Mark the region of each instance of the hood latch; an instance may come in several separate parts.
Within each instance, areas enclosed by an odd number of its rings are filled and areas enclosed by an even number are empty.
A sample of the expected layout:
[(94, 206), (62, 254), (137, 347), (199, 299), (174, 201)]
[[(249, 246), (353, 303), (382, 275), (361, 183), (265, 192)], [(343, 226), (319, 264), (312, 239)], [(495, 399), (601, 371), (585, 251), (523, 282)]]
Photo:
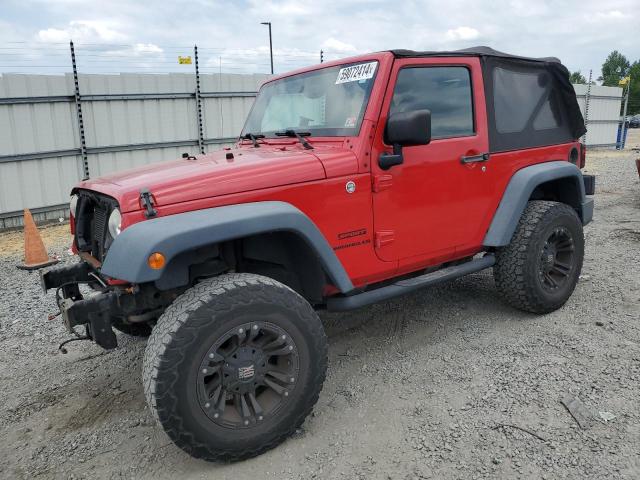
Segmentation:
[(153, 199), (152, 195), (148, 189), (145, 188), (140, 190), (140, 198), (142, 205), (146, 208), (145, 215), (146, 218), (151, 218), (157, 216), (157, 211), (153, 207)]

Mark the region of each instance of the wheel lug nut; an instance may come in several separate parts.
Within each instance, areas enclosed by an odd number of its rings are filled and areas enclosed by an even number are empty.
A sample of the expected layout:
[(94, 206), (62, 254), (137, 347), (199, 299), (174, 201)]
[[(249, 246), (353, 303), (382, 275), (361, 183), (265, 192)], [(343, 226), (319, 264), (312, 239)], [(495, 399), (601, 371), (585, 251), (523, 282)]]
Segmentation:
[(210, 406), (210, 403), (206, 402), (208, 403), (205, 403), (205, 408), (210, 408), (211, 404)]
[(205, 367), (203, 370), (202, 368), (202, 373), (204, 374), (208, 373), (208, 371)]
[(244, 422), (244, 425), (248, 425), (249, 423), (248, 419), (247, 421), (246, 419)]
[(218, 418), (219, 416), (218, 412), (217, 414), (216, 412), (214, 415), (214, 418)]
[(239, 328), (238, 332), (241, 334), (244, 333), (244, 329), (243, 328)]
[(293, 378), (294, 377), (290, 378), (290, 382), (292, 383), (296, 380)]
[(258, 329), (258, 325), (253, 325), (253, 330), (257, 330)]
[(212, 359), (216, 356), (212, 353), (210, 353), (209, 356), (210, 359)]
[(283, 340), (287, 339), (286, 338), (286, 335), (282, 335), (281, 338)]
[(290, 350), (293, 350), (294, 347), (291, 345), (287, 348)]
[(264, 420), (263, 419), (263, 416), (259, 416), (258, 419), (260, 421)]
[(289, 394), (289, 392), (287, 391), (286, 392), (285, 390), (284, 395), (286, 398)]

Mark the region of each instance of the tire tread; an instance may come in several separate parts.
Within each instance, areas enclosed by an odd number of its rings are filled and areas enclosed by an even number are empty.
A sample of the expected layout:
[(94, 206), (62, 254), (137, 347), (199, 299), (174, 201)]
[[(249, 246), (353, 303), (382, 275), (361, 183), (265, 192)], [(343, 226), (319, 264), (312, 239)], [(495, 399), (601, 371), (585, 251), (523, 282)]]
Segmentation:
[[(327, 345), (325, 332), (317, 315), (307, 301), (288, 287), (270, 278), (248, 273), (233, 273), (207, 279), (186, 291), (169, 306), (159, 319), (151, 334), (144, 354), (142, 378), (146, 400), (154, 416), (174, 443), (194, 457), (212, 461), (234, 461), (255, 456), (278, 445), (300, 427), (317, 401), (324, 381), (327, 363)], [(264, 296), (266, 300), (283, 302), (304, 320), (317, 319), (306, 323), (312, 334), (308, 338), (316, 351), (322, 353), (315, 360), (318, 366), (316, 376), (309, 383), (314, 387), (305, 406), (291, 423), (285, 426), (268, 441), (254, 448), (236, 449), (212, 448), (209, 444), (199, 441), (185, 428), (181, 417), (175, 413), (178, 400), (170, 385), (176, 382), (178, 373), (171, 363), (183, 357), (185, 352), (198, 340), (197, 330), (212, 319), (203, 316), (189, 315), (204, 304), (215, 302), (216, 311), (229, 310), (235, 303), (246, 301), (246, 287), (252, 287), (252, 295)], [(162, 361), (170, 357), (172, 362)]]

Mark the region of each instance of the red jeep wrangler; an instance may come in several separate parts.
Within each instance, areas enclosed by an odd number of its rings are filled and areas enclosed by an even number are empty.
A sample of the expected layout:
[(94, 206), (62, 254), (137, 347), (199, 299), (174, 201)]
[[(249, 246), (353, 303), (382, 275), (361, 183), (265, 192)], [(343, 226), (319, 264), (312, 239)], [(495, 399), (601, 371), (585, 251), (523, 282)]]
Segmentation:
[[(149, 335), (142, 372), (147, 403), (168, 436), (190, 455), (209, 460), (234, 460), (256, 455), (279, 444), (300, 426), (318, 399), (327, 366), (327, 341), (316, 309), (349, 310), (492, 267), (497, 289), (513, 307), (542, 314), (562, 307), (574, 290), (582, 267), (584, 248), (583, 226), (593, 218), (593, 179), (582, 176), (586, 149), (577, 140), (586, 130), (566, 68), (556, 58), (521, 58), (481, 47), (453, 52), (386, 51), (318, 65), (274, 78), (263, 84), (235, 148), (152, 165), (80, 183), (71, 193), (71, 225), (79, 264), (49, 271), (42, 276), (43, 289), (57, 288), (59, 306), (68, 330), (84, 324), (87, 337), (106, 349), (117, 347), (114, 329), (133, 335)], [(89, 284), (97, 293), (84, 298), (78, 284)]]

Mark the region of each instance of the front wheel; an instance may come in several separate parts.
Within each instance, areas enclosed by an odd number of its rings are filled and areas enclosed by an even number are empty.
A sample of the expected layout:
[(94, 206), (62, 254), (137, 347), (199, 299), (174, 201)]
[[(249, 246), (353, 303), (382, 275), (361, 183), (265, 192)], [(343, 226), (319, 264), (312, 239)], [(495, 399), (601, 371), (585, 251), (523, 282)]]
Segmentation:
[(496, 252), (496, 263), (494, 267), (494, 276), (497, 288), (509, 304), (519, 309), (534, 313), (547, 313), (558, 309), (568, 300), (575, 288), (581, 271), (584, 253), (584, 240), (582, 224), (574, 209), (566, 204), (549, 201), (529, 201), (522, 215), (510, 244)]
[(317, 401), (325, 377), (327, 362), (326, 336), (319, 318), (308, 302), (291, 289), (273, 279), (251, 274), (229, 274), (205, 280), (184, 293), (165, 311), (154, 328), (146, 348), (143, 365), (143, 381), (147, 401), (157, 420), (174, 443), (194, 457), (212, 461), (229, 461), (252, 457), (278, 445), (300, 426)]

